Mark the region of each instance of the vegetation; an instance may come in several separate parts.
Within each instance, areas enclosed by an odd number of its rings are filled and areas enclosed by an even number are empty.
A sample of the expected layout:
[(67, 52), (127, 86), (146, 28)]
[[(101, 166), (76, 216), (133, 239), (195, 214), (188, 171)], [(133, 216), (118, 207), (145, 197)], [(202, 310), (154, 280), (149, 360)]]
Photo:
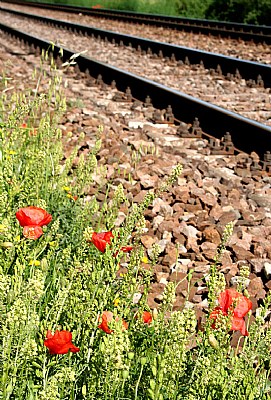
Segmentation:
[(134, 11), (139, 12), (172, 15), (177, 15), (190, 18), (212, 19), (217, 20), (256, 24), (271, 25), (271, 0), (151, 0), (147, 1), (143, 0), (58, 0), (44, 0), (44, 2), (51, 3), (57, 3), (88, 7), (105, 8)]
[[(144, 258), (140, 238), (145, 226), (144, 211), (151, 206), (153, 199), (174, 184), (182, 166), (176, 166), (156, 192), (149, 191), (140, 205), (129, 203), (122, 186), (107, 182), (105, 167), (100, 168), (96, 156), (102, 144), (98, 130), (96, 143), (88, 154), (80, 153), (80, 144), (75, 146), (68, 159), (64, 157), (65, 144), (69, 137), (63, 138), (57, 126), (66, 107), (61, 78), (52, 61), (45, 53), (41, 71), (37, 72), (37, 90), (11, 94), (12, 85), (3, 73), (1, 85), (0, 178), (1, 191), (0, 202), (0, 326), (0, 398), (7, 400), (124, 400), (192, 400), (205, 399), (270, 400), (271, 328), (266, 319), (271, 300), (271, 295), (267, 296), (247, 331), (252, 305), (246, 294), (242, 283), (247, 276), (247, 268), (240, 271), (240, 279), (237, 289), (225, 290), (225, 277), (217, 268), (233, 227), (230, 223), (226, 228), (214, 262), (207, 277), (209, 312), (206, 316), (206, 323), (199, 329), (193, 305), (187, 302), (182, 310), (172, 312), (176, 287), (172, 282), (165, 286), (162, 303), (159, 310), (150, 310), (147, 303), (148, 291), (159, 250), (154, 246), (151, 259)], [(128, 211), (125, 222), (117, 228), (115, 222), (123, 203)], [(40, 85), (48, 70), (51, 82), (45, 94), (40, 91)], [(231, 346), (231, 331), (240, 331), (240, 340), (236, 348)], [(101, 203), (98, 199), (102, 185), (104, 193), (112, 194)], [(119, 268), (124, 260), (128, 270), (120, 275)], [(93, 174), (100, 177), (98, 185), (93, 178)], [(90, 186), (95, 195), (88, 195)], [(193, 270), (186, 277), (191, 280)]]

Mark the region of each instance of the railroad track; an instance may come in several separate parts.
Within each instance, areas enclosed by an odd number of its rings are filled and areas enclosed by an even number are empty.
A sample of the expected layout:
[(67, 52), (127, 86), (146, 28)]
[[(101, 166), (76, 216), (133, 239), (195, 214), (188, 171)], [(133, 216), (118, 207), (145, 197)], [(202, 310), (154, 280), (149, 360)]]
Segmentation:
[(235, 74), (237, 70), (243, 78), (247, 80), (251, 79), (256, 81), (260, 78), (264, 83), (264, 87), (271, 87), (271, 66), (254, 62), (203, 51), (158, 41), (153, 41), (144, 38), (115, 32), (107, 30), (99, 29), (76, 23), (72, 23), (67, 21), (45, 17), (40, 15), (14, 10), (10, 10), (4, 7), (0, 7), (0, 11), (4, 11), (12, 13), (19, 16), (31, 18), (55, 27), (67, 29), (74, 32), (81, 33), (85, 35), (93, 36), (126, 46), (131, 46), (135, 48), (139, 48), (143, 51), (149, 52), (166, 57), (173, 57), (178, 61), (188, 62), (191, 64), (199, 64), (203, 63), (206, 68), (211, 69), (215, 69), (220, 68), (222, 73), (226, 76), (228, 74)]
[[(161, 122), (180, 124), (178, 128), (180, 136), (186, 136), (195, 137), (198, 131), (197, 126), (189, 132), (180, 121), (191, 124), (198, 119), (201, 125), (201, 130), (208, 136), (212, 136), (220, 139), (224, 137), (224, 142), (218, 142), (214, 140), (212, 145), (214, 153), (226, 154), (230, 151), (233, 151), (233, 147), (228, 145), (225, 134), (230, 132), (235, 148), (248, 153), (257, 152), (263, 161), (263, 165), (265, 169), (269, 170), (270, 159), (268, 151), (271, 147), (271, 128), (211, 104), (189, 96), (153, 81), (138, 76), (121, 69), (102, 63), (83, 55), (79, 55), (76, 60), (81, 71), (85, 71), (100, 81), (110, 85), (114, 81), (119, 91), (125, 93), (119, 96), (121, 101), (125, 100), (129, 101), (136, 100), (147, 103), (147, 99), (151, 98), (154, 107), (161, 110), (166, 109), (167, 111), (162, 117), (165, 119)], [(50, 42), (39, 37), (35, 37), (4, 24), (0, 24), (0, 29), (12, 36), (18, 38), (33, 47), (41, 49), (48, 50), (51, 46)], [(64, 62), (70, 59), (75, 52), (66, 48), (60, 49), (60, 47), (55, 45), (52, 51), (53, 56), (58, 57), (62, 53)], [(156, 113), (156, 122), (159, 122), (159, 118)]]
[(234, 23), (208, 20), (192, 19), (180, 17), (174, 17), (162, 15), (156, 15), (132, 12), (115, 10), (101, 9), (92, 9), (84, 7), (77, 7), (58, 4), (36, 3), (27, 1), (11, 0), (10, 3), (27, 5), (39, 8), (44, 8), (54, 10), (66, 11), (70, 13), (80, 13), (87, 15), (119, 20), (129, 22), (146, 24), (156, 26), (160, 26), (177, 30), (182, 30), (190, 32), (199, 33), (223, 37), (229, 37), (235, 39), (241, 39), (247, 41), (253, 41), (256, 43), (260, 43), (264, 42), (267, 44), (271, 44), (271, 26), (260, 26), (248, 24)]

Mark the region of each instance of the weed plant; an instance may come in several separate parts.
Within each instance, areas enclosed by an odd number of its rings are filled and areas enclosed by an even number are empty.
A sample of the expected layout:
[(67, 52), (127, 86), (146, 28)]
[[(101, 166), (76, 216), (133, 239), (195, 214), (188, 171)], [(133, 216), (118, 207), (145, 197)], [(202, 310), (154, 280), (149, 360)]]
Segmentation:
[[(220, 312), (217, 300), (225, 290), (224, 276), (218, 270), (220, 259), (233, 228), (231, 224), (227, 226), (215, 260), (206, 279), (209, 289), (208, 299), (211, 312), (215, 312), (213, 320), (206, 314), (206, 323), (199, 329), (194, 308), (191, 303), (186, 303), (181, 311), (172, 311), (175, 298), (175, 284), (169, 282), (165, 287), (161, 307), (157, 310), (149, 310), (147, 298), (152, 272), (142, 268), (143, 251), (140, 245), (140, 237), (144, 227), (144, 211), (151, 206), (153, 199), (174, 184), (181, 171), (180, 165), (175, 167), (156, 192), (149, 192), (140, 205), (129, 204), (121, 185), (107, 187), (115, 193), (112, 198), (101, 203), (97, 199), (99, 188), (94, 196), (89, 195), (89, 188), (94, 185), (92, 174), (102, 173), (96, 157), (101, 145), (99, 130), (95, 146), (87, 155), (79, 152), (80, 145), (76, 146), (69, 157), (65, 159), (63, 149), (65, 142), (58, 127), (66, 106), (60, 75), (53, 65), (46, 77), (51, 79), (47, 94), (39, 92), (39, 83), (46, 73), (43, 69), (37, 75), (37, 90), (23, 93), (13, 93), (3, 90), (0, 98), (1, 114), (0, 149), (0, 311), (0, 398), (18, 400), (185, 400), (213, 399), (238, 400), (270, 400), (270, 368), (271, 330), (266, 318), (271, 300), (269, 294), (250, 325), (248, 336), (243, 336), (237, 347), (231, 347), (231, 333), (234, 318), (243, 319), (235, 315), (240, 299), (247, 304), (241, 281), (238, 289), (241, 295), (234, 298), (234, 304), (228, 305), (225, 312)], [(32, 229), (41, 224), (43, 233), (39, 238), (28, 238), (21, 224), (27, 225), (19, 215), (32, 205), (51, 214), (53, 221), (44, 223), (32, 222)], [(114, 227), (119, 208), (124, 201), (130, 207), (127, 216), (121, 227)], [(127, 273), (119, 274), (119, 264), (124, 258), (128, 264)], [(95, 243), (93, 232), (108, 232), (104, 240), (97, 234)], [(159, 249), (153, 249), (153, 265)]]

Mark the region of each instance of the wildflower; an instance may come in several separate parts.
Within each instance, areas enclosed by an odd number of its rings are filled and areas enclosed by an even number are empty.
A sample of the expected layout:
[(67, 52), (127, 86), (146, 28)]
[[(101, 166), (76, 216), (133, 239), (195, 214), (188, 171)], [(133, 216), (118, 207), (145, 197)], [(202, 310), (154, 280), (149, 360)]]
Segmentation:
[(27, 128), (27, 124), (26, 123), (22, 123), (20, 127), (24, 129)]
[(72, 193), (67, 193), (67, 197), (74, 200), (75, 202), (78, 198), (78, 196), (73, 196)]
[(41, 263), (39, 262), (41, 261), (35, 260), (30, 260), (29, 265), (40, 266)]
[(48, 212), (41, 208), (33, 206), (29, 206), (29, 207), (19, 209), (17, 213), (16, 212), (16, 217), (22, 227), (27, 226), (40, 226), (46, 225), (50, 223), (52, 219), (52, 216)]
[(29, 136), (37, 136), (37, 129), (33, 128), (35, 129), (30, 130), (29, 132)]
[[(96, 233), (98, 232), (93, 232), (92, 236), (91, 241), (95, 246), (97, 249), (104, 253), (106, 249), (106, 246), (111, 243), (111, 239), (114, 237), (111, 231), (106, 231), (108, 232), (104, 232)], [(132, 250), (134, 248), (131, 246), (123, 246), (122, 248), (121, 246), (121, 251), (126, 252), (128, 252)], [(118, 253), (118, 250), (114, 255), (115, 258)]]
[(125, 252), (129, 252), (133, 250), (133, 246), (123, 246), (122, 248), (121, 246), (121, 251)]
[(33, 206), (30, 206), (25, 208), (20, 208), (16, 213), (16, 217), (22, 227), (24, 227), (23, 231), (23, 235), (27, 238), (32, 239), (38, 239), (43, 233), (41, 226), (48, 225), (52, 220), (52, 216), (48, 212), (41, 208)]
[[(113, 319), (113, 313), (110, 311), (104, 311), (101, 317), (102, 321), (100, 325), (98, 325), (98, 328), (103, 330), (105, 333), (110, 334), (114, 331), (110, 329), (108, 325)], [(122, 320), (122, 330), (127, 330), (128, 328), (128, 324), (126, 321)], [(120, 320), (119, 319), (117, 316), (116, 321)]]
[[(133, 246), (123, 246), (122, 248), (121, 246), (121, 251), (126, 252), (130, 252), (133, 248)], [(113, 255), (115, 258), (119, 252), (120, 251), (116, 251)]]
[(143, 311), (142, 318), (142, 319), (144, 323), (149, 325), (150, 323), (151, 325), (152, 319), (152, 314), (148, 311)]
[(141, 262), (147, 264), (149, 260), (148, 259), (146, 256), (143, 256), (141, 260)]
[[(143, 311), (141, 318), (144, 323), (148, 325), (152, 324), (151, 323), (153, 318), (152, 319), (152, 314), (148, 311)], [(138, 319), (138, 314), (137, 315), (136, 313), (135, 318)]]
[(47, 331), (46, 340), (45, 339), (44, 344), (49, 350), (50, 354), (64, 354), (68, 353), (69, 350), (74, 353), (79, 351), (80, 349), (73, 344), (72, 341), (72, 333), (68, 331), (62, 330), (64, 331), (60, 331), (56, 330), (54, 336), (50, 330)]
[(113, 303), (114, 303), (114, 306), (117, 307), (119, 306), (120, 300), (119, 298), (116, 298)]
[(35, 240), (42, 236), (43, 232), (42, 228), (39, 226), (25, 226), (23, 229), (23, 236), (28, 239)]
[(113, 237), (113, 235), (111, 231), (107, 231), (109, 232), (104, 232), (96, 233), (98, 232), (93, 232), (92, 236), (91, 241), (97, 249), (104, 253), (106, 248), (106, 244), (110, 244), (111, 240)]
[(212, 328), (216, 329), (216, 321), (219, 315), (228, 316), (230, 317), (231, 326), (231, 330), (236, 331), (240, 331), (244, 336), (248, 336), (248, 330), (247, 332), (244, 318), (248, 312), (252, 309), (252, 302), (246, 297), (234, 289), (227, 289), (219, 294), (219, 306), (217, 307), (211, 312), (210, 317), (213, 321)]

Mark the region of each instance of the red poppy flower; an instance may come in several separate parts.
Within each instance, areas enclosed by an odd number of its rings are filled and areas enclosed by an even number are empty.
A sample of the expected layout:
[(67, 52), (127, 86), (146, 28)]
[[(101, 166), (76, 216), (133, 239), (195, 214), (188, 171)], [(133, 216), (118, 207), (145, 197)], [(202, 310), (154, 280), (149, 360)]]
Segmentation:
[(121, 246), (121, 251), (125, 252), (129, 252), (133, 250), (133, 246), (123, 246), (122, 248)]
[(38, 207), (32, 206), (24, 208), (20, 208), (16, 213), (16, 217), (22, 227), (24, 227), (23, 231), (23, 235), (29, 239), (38, 239), (43, 233), (41, 227), (48, 224), (52, 221), (52, 215), (43, 209)]
[[(101, 317), (102, 321), (100, 325), (98, 325), (98, 328), (102, 329), (105, 333), (110, 334), (114, 331), (109, 328), (108, 323), (111, 322), (113, 319), (113, 313), (110, 311), (104, 311)], [(128, 328), (128, 324), (126, 321), (122, 320), (122, 330), (127, 330)], [(120, 320), (119, 319), (117, 316), (116, 321)]]
[[(121, 251), (126, 252), (130, 252), (133, 248), (133, 246), (123, 246), (122, 248), (121, 246)], [(113, 255), (113, 257), (116, 257), (118, 255), (119, 251), (116, 251)]]
[(56, 330), (55, 334), (53, 335), (50, 330), (47, 331), (46, 340), (45, 339), (44, 344), (49, 350), (50, 354), (65, 354), (69, 352), (67, 351), (70, 351), (74, 353), (79, 351), (80, 349), (73, 344), (72, 341), (72, 333), (68, 331), (62, 330), (64, 331), (60, 331)]
[(107, 231), (109, 232), (101, 232), (99, 233), (95, 232), (92, 234), (92, 238), (91, 241), (95, 246), (97, 249), (104, 253), (106, 248), (106, 244), (110, 244), (112, 238), (114, 237), (111, 231)]
[(151, 325), (152, 319), (152, 314), (148, 311), (143, 311), (142, 316), (143, 321), (144, 323), (149, 325), (150, 323)]
[(42, 228), (39, 226), (24, 226), (23, 231), (23, 236), (28, 239), (36, 240), (37, 239), (41, 236), (42, 236), (43, 232)]
[[(98, 232), (93, 232), (92, 236), (91, 241), (95, 246), (97, 249), (104, 253), (106, 249), (106, 246), (111, 243), (111, 240), (114, 236), (111, 231), (106, 231), (108, 232), (104, 232), (96, 233)], [(133, 246), (123, 246), (122, 248), (121, 246), (121, 251), (126, 252), (128, 252), (132, 250), (133, 248)], [(113, 256), (116, 257), (119, 251), (116, 251)]]
[(248, 312), (252, 309), (252, 303), (249, 299), (238, 292), (234, 289), (227, 289), (219, 294), (219, 306), (214, 309), (210, 315), (210, 319), (213, 319), (214, 321), (212, 325), (212, 328), (216, 329), (216, 321), (219, 315), (230, 316), (231, 320), (231, 330), (236, 331), (240, 331), (244, 336), (248, 336), (248, 331), (247, 331), (244, 318)]
[(41, 226), (39, 227), (49, 224), (52, 220), (52, 215), (48, 213), (48, 212), (41, 208), (33, 206), (31, 206), (24, 208), (20, 208), (16, 213), (16, 217), (22, 227), (27, 226)]

